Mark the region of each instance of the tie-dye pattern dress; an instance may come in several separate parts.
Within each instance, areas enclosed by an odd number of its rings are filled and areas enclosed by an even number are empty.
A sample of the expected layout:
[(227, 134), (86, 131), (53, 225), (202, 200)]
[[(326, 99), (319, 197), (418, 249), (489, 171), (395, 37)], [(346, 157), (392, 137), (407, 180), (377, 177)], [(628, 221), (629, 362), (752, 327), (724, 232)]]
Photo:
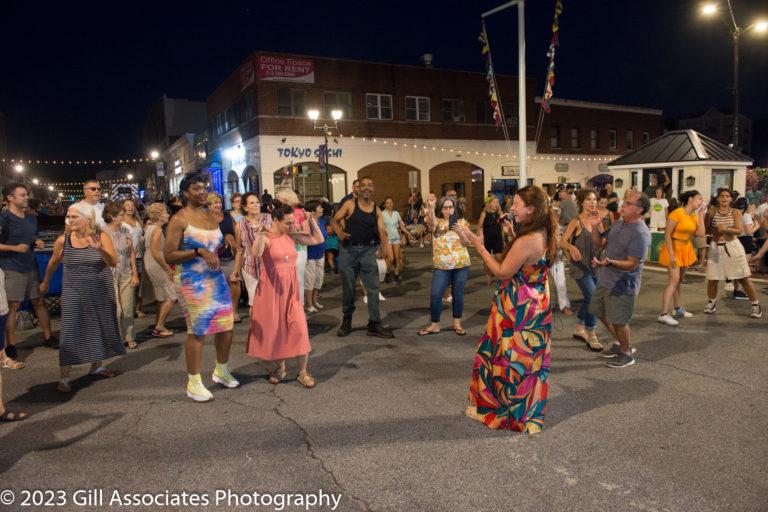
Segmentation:
[(513, 430), (529, 433), (537, 433), (542, 429), (547, 399), (550, 358), (551, 311), (547, 281), (549, 269), (546, 260), (542, 259), (534, 265), (524, 265), (512, 278), (499, 283), (484, 334), (480, 339), (474, 361), (469, 393), (470, 406), (467, 411), (468, 416), (483, 422), (488, 428)]
[[(221, 269), (211, 270), (201, 256), (176, 265), (174, 280), (177, 295), (185, 316), (188, 334), (203, 336), (233, 330), (233, 310), (229, 288), (226, 277)], [(211, 230), (198, 228), (188, 224), (184, 231), (180, 250), (206, 249), (216, 255), (223, 242), (223, 235), (218, 228)]]

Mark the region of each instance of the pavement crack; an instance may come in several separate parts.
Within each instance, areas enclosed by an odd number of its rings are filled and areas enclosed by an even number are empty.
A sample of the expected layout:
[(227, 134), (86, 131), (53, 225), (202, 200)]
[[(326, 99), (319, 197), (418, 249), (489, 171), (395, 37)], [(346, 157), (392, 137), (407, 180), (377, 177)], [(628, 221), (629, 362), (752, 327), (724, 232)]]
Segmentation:
[(768, 390), (752, 387), (743, 383), (726, 378), (720, 375), (713, 375), (696, 371), (678, 366), (674, 364), (660, 360), (655, 360), (637, 357), (648, 362), (663, 365), (690, 374), (718, 381), (719, 382), (724, 382), (753, 391), (759, 392), (764, 394), (768, 394)]
[(332, 480), (336, 486), (365, 512), (373, 512), (371, 506), (364, 500), (356, 496), (348, 489), (344, 486), (330, 468), (328, 468), (323, 458), (316, 453), (313, 439), (307, 430), (295, 419), (281, 411), (280, 407), (286, 404), (285, 400), (277, 394), (277, 386), (272, 391), (273, 396), (278, 400), (278, 404), (273, 408), (273, 412), (282, 419), (291, 423), (301, 432), (304, 437), (306, 447), (310, 457), (318, 462), (321, 468)]

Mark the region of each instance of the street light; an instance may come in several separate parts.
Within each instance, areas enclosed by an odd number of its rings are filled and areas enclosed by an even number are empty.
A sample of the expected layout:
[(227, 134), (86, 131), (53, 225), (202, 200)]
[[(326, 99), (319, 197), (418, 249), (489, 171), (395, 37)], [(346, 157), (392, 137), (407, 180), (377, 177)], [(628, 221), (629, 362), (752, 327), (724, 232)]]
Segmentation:
[[(725, 21), (730, 33), (733, 52), (733, 85), (732, 89), (733, 99), (733, 123), (732, 146), (739, 151), (739, 45), (741, 36), (749, 31), (753, 29), (759, 33), (764, 33), (768, 31), (768, 21), (761, 19), (750, 25), (745, 28), (740, 27), (737, 23), (730, 0), (727, 0), (728, 14)], [(701, 11), (704, 16), (709, 17), (713, 17), (719, 13), (719, 3), (707, 3), (702, 5)]]
[(132, 180), (133, 178), (133, 174), (129, 173), (128, 175), (127, 173), (127, 178), (128, 180)]
[(343, 115), (342, 111), (338, 109), (331, 110), (331, 116), (333, 120), (333, 126), (329, 126), (326, 122), (321, 126), (318, 125), (319, 115), (319, 111), (315, 109), (311, 109), (306, 113), (311, 121), (312, 119), (313, 126), (313, 130), (322, 130), (324, 138), (324, 149), (322, 166), (327, 174), (329, 172), (328, 165), (329, 150), (328, 145), (328, 138), (331, 130), (338, 130), (338, 123), (341, 119)]

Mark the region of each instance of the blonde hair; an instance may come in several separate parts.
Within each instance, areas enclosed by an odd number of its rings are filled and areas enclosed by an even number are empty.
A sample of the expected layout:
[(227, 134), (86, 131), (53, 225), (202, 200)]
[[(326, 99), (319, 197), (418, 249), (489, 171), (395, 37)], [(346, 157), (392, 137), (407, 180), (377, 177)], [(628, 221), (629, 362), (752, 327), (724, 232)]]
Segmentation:
[(207, 202), (209, 205), (213, 205), (213, 203), (217, 201), (222, 203), (223, 205), (223, 200), (221, 196), (218, 193), (214, 192), (210, 192), (207, 196)]
[(295, 206), (299, 204), (299, 199), (297, 194), (290, 188), (286, 187), (279, 190), (276, 194), (276, 198), (281, 202), (288, 205)]
[(486, 214), (494, 212), (491, 210), (491, 206), (494, 201), (498, 204), (498, 207), (497, 212), (501, 213), (503, 210), (501, 203), (495, 193), (493, 198), (489, 199), (488, 203), (485, 205), (484, 210)]
[(162, 203), (156, 202), (149, 205), (146, 210), (147, 214), (147, 218), (152, 221), (157, 221), (163, 213), (167, 213), (167, 207)]
[(96, 224), (96, 209), (89, 204), (85, 203), (81, 201), (73, 204), (67, 209), (73, 209), (78, 212), (78, 214), (89, 221), (89, 226), (91, 230), (98, 231)]

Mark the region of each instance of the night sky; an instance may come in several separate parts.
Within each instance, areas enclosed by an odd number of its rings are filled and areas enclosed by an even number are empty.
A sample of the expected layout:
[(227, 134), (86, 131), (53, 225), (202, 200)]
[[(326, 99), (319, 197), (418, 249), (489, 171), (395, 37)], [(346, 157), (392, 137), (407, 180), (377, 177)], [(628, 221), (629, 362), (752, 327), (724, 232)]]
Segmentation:
[[(229, 2), (200, 4), (168, 2), (107, 4), (4, 2), (0, 36), (3, 63), (0, 84), (0, 110), (5, 113), (9, 155), (14, 158), (109, 159), (142, 155), (141, 126), (150, 107), (164, 92), (171, 97), (203, 100), (251, 51), (264, 50), (418, 65), (421, 53), (434, 53), (436, 67), (482, 71), (483, 64), (477, 39), (481, 13), (504, 1), (394, 1), (386, 2)], [(698, 16), (698, 2), (686, 0), (603, 1), (593, 0), (565, 0), (556, 65), (555, 97), (663, 108), (666, 115), (675, 116), (698, 111), (713, 105), (731, 106), (731, 47), (725, 25), (717, 20), (706, 20)], [(768, 37), (751, 33), (742, 38), (741, 63), (742, 112), (754, 119), (768, 118)], [(528, 76), (535, 76), (543, 88), (554, 0), (528, 0), (526, 20)], [(516, 8), (489, 19), (488, 30), (497, 71), (516, 75)], [(733, 0), (738, 23), (747, 26), (761, 13), (768, 16), (768, 0)]]

